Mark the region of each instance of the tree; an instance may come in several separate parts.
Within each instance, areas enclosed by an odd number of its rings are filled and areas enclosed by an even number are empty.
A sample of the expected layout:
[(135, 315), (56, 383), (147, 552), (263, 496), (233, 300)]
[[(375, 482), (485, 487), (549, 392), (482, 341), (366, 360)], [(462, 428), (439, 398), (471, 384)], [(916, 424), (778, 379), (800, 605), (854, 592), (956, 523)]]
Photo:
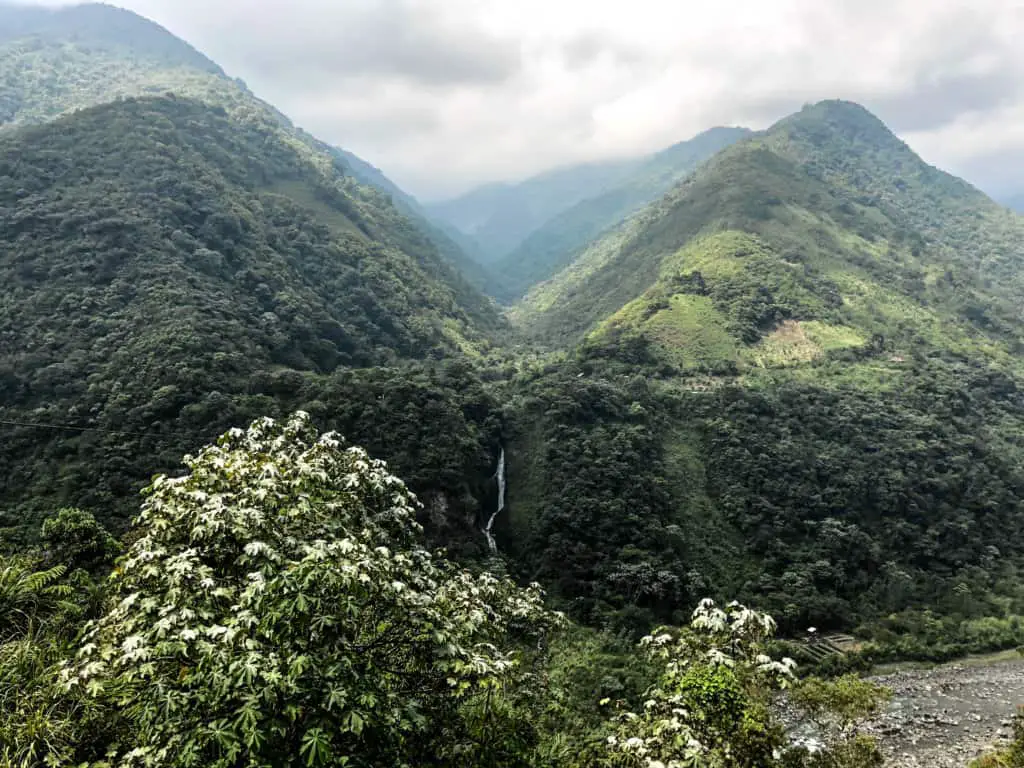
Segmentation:
[(45, 520), (42, 527), (41, 539), (49, 560), (63, 565), (71, 570), (79, 568), (92, 572), (110, 564), (121, 549), (119, 542), (88, 512), (72, 508), (63, 508), (58, 511), (56, 515)]
[(813, 766), (817, 768), (871, 768), (879, 752), (872, 740), (856, 735), (853, 723), (873, 712), (884, 698), (878, 687), (844, 678), (836, 688), (820, 680), (804, 689), (803, 699), (796, 701), (824, 721), (840, 723), (842, 732), (828, 744), (828, 749), (817, 753), (791, 746), (772, 704), (775, 694), (796, 684), (793, 659), (774, 660), (766, 652), (766, 643), (774, 634), (776, 624), (771, 617), (734, 602), (722, 609), (706, 598), (694, 612), (690, 626), (678, 632), (663, 627), (641, 641), (651, 660), (660, 667), (660, 678), (647, 692), (640, 713), (626, 711), (618, 714), (597, 763), (614, 768), (756, 768)]
[(347, 447), (336, 433), (317, 434), (301, 411), (282, 424), (262, 418), (245, 430), (233, 429), (186, 462), (188, 475), (155, 478), (136, 523), (139, 535), (111, 576), (112, 608), (87, 630), (79, 661), (65, 669), (66, 683), (123, 707), (131, 726), (112, 748), (118, 766), (338, 766), (503, 764), (475, 758), (487, 742), (488, 715), (520, 671), (517, 643), (555, 626), (561, 618), (544, 610), (538, 586), (522, 589), (489, 573), (473, 574), (431, 554), (417, 543), (416, 500), (400, 481), (358, 447)]
[(870, 768), (882, 765), (882, 755), (874, 739), (858, 733), (858, 724), (877, 713), (891, 699), (891, 689), (859, 678), (849, 673), (832, 681), (812, 676), (803, 680), (790, 692), (790, 701), (815, 725), (827, 748), (812, 755), (809, 763), (816, 768)]
[(642, 640), (642, 645), (661, 670), (660, 680), (647, 692), (641, 713), (623, 712), (617, 718), (615, 732), (607, 738), (605, 765), (626, 768), (681, 768), (685, 766), (759, 767), (775, 765), (784, 742), (784, 731), (771, 715), (769, 694), (787, 686), (793, 679), (793, 660), (775, 661), (764, 653), (764, 642), (773, 634), (775, 625), (771, 618), (733, 602), (723, 609), (710, 600), (703, 600), (695, 611), (690, 627), (678, 632), (663, 627)]

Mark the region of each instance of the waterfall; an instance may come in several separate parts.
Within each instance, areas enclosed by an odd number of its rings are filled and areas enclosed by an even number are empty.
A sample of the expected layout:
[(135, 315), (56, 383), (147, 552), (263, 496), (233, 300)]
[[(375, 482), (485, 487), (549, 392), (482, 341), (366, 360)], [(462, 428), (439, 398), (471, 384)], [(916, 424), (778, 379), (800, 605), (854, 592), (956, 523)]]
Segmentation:
[(486, 527), (482, 530), (487, 539), (489, 548), (492, 553), (497, 553), (496, 543), (492, 533), (492, 527), (496, 517), (503, 510), (505, 503), (505, 451), (502, 447), (500, 454), (497, 468), (494, 477), (497, 481), (498, 487), (498, 496), (496, 510), (490, 515)]

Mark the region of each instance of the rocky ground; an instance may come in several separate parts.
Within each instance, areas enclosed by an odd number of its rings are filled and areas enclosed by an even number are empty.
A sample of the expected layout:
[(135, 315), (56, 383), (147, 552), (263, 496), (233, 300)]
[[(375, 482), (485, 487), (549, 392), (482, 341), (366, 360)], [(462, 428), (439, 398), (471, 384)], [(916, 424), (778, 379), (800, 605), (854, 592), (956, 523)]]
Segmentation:
[(1013, 658), (994, 661), (972, 660), (938, 666), (931, 669), (898, 671), (872, 678), (893, 689), (893, 699), (886, 712), (868, 726), (878, 736), (887, 755), (887, 764), (899, 768), (961, 768), (974, 758), (1011, 734), (1010, 720), (1018, 705), (1024, 705), (1024, 659)]
[[(908, 669), (875, 675), (871, 679), (892, 688), (893, 698), (885, 711), (862, 729), (878, 737), (886, 756), (886, 766), (893, 768), (964, 768), (971, 760), (1011, 737), (1011, 719), (1018, 706), (1024, 705), (1024, 659), (1013, 653), (999, 657), (977, 658), (924, 669)], [(816, 741), (813, 725), (794, 723), (796, 713), (783, 705), (783, 717), (793, 724), (790, 736), (802, 740)]]

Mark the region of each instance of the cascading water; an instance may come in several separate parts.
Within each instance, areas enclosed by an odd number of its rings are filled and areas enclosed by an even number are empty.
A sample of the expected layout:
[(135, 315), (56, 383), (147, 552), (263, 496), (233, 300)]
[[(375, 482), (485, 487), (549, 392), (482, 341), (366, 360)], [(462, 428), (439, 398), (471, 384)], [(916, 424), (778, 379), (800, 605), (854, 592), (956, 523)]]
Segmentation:
[(496, 543), (492, 531), (492, 527), (496, 517), (500, 514), (504, 507), (505, 503), (505, 451), (502, 447), (500, 454), (497, 468), (494, 477), (497, 481), (498, 489), (498, 496), (496, 510), (490, 515), (486, 527), (482, 530), (487, 539), (489, 548), (492, 553), (497, 553)]

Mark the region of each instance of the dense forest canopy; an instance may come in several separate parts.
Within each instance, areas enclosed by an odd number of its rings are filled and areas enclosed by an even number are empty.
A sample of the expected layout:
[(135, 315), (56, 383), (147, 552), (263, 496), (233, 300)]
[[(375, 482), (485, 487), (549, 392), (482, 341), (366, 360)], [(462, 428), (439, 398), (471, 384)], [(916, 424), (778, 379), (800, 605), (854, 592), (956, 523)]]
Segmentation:
[[(570, 629), (563, 616), (546, 608), (539, 584), (524, 587), (486, 570), (469, 571), (424, 548), (415, 518), (416, 498), (378, 461), (333, 433), (318, 434), (302, 411), (279, 423), (265, 417), (228, 433), (186, 460), (186, 474), (153, 478), (126, 550), (108, 580), (99, 577), (118, 553), (89, 514), (63, 510), (46, 540), (85, 543), (0, 559), (0, 758), (4, 765), (175, 766), (469, 766), (570, 768), (675, 765), (787, 768), (833, 765), (866, 768), (880, 764), (875, 741), (842, 727), (868, 716), (885, 701), (885, 690), (849, 677), (832, 684), (817, 678), (797, 679), (793, 659), (770, 656), (773, 619), (733, 602), (724, 608), (704, 599), (682, 629), (662, 628), (645, 637), (627, 668), (609, 663), (606, 640)], [(780, 689), (793, 689), (793, 702), (824, 722), (831, 716), (837, 724), (817, 751), (791, 742), (770, 703)], [(617, 702), (592, 696), (614, 685)]]
[(13, 427), (5, 444), (4, 500), (8, 510), (57, 504), (83, 504), (105, 515), (130, 507), (133, 486), (195, 440), (259, 412), (269, 392), (295, 391), (285, 375), (328, 374), (342, 367), (389, 365), (466, 353), (489, 344), (484, 332), (498, 322), (484, 302), (460, 304), (461, 294), (471, 293), (423, 235), (374, 193), (339, 173), (324, 172), (268, 126), (232, 120), (225, 111), (177, 98), (126, 101), (89, 110), (45, 126), (1, 137), (0, 207), (4, 292), (0, 314), (4, 342), (2, 415), (6, 420), (139, 433), (137, 438), (100, 433), (72, 434)]

